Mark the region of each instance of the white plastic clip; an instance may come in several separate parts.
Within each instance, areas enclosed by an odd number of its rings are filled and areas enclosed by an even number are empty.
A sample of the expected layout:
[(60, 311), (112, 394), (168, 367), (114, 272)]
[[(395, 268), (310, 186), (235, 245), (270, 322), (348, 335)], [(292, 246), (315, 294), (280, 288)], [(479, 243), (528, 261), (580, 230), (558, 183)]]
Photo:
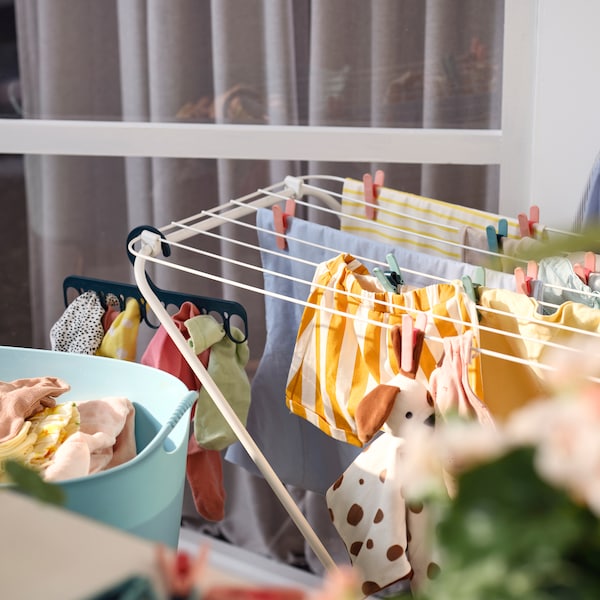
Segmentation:
[(161, 247), (161, 242), (163, 238), (158, 234), (148, 230), (141, 231), (140, 239), (142, 248), (150, 248), (150, 256), (155, 257), (160, 255), (162, 250)]

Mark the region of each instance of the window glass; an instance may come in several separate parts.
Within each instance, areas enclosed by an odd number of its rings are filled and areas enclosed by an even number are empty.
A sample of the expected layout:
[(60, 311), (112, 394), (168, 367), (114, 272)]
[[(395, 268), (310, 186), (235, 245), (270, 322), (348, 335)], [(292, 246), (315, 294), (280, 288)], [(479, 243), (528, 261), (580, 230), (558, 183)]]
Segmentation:
[(424, 2), (420, 0), (384, 0), (372, 3), (361, 0), (297, 1), (290, 3), (264, 3), (258, 0), (186, 3), (93, 1), (83, 0), (75, 4), (47, 0), (17, 11), (23, 109), (25, 116), (58, 119), (97, 119), (165, 122), (236, 123), (274, 125), (307, 125), (439, 128), (500, 128), (500, 112), (504, 2), (500, 0), (458, 0), (451, 2)]

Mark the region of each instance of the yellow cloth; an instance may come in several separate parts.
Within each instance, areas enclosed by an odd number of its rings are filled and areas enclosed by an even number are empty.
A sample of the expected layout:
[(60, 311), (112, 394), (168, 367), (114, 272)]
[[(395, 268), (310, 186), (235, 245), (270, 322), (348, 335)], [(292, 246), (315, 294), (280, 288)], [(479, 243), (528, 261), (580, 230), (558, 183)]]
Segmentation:
[[(480, 293), (480, 305), (512, 314), (497, 314), (481, 310), (481, 325), (499, 330), (499, 334), (480, 330), (481, 348), (528, 360), (537, 360), (545, 364), (554, 350), (540, 342), (545, 341), (572, 347), (582, 347), (589, 338), (583, 332), (600, 332), (600, 311), (582, 304), (570, 301), (565, 302), (551, 315), (537, 314), (538, 302), (526, 295), (506, 290), (481, 288)], [(511, 412), (546, 393), (549, 371), (499, 358), (482, 356), (482, 370), (485, 402), (494, 417), (500, 419), (506, 418)], [(551, 326), (557, 324), (568, 326), (582, 331), (576, 333)], [(507, 337), (500, 332), (516, 333), (519, 337)]]
[(57, 450), (69, 436), (79, 430), (79, 411), (73, 402), (68, 402), (43, 409), (25, 422), (15, 437), (0, 444), (0, 483), (7, 481), (3, 466), (4, 461), (10, 459), (17, 460), (30, 467), (42, 473), (52, 461)]
[[(399, 372), (399, 368), (393, 351), (390, 330), (392, 326), (401, 324), (402, 316), (411, 308), (428, 313), (428, 319), (425, 333), (428, 338), (423, 345), (417, 376), (425, 385), (443, 354), (443, 344), (433, 339), (459, 335), (478, 323), (474, 306), (459, 283), (433, 285), (399, 294), (383, 291), (379, 283), (358, 260), (347, 254), (343, 254), (317, 267), (308, 301), (299, 326), (294, 354), (288, 376), (286, 395), (286, 404), (290, 410), (318, 427), (329, 436), (358, 446), (362, 445), (356, 433), (354, 412), (361, 399), (379, 383), (386, 383)], [(479, 357), (477, 352), (470, 366), (471, 388), (481, 399), (482, 391)], [(466, 323), (462, 325), (442, 320), (438, 317), (449, 317)]]
[(137, 352), (137, 341), (141, 315), (140, 308), (137, 300), (133, 298), (129, 298), (126, 303), (125, 309), (117, 316), (104, 336), (100, 346), (96, 353), (98, 356), (102, 356), (124, 360), (135, 361)]

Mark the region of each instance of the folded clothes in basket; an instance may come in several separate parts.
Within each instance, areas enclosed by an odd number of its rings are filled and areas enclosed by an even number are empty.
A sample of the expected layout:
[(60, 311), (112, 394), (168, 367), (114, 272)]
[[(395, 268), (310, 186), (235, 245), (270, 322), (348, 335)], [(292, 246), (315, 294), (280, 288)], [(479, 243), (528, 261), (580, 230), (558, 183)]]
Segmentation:
[(76, 404), (80, 415), (80, 430), (70, 436), (58, 447), (53, 460), (44, 473), (44, 478), (49, 481), (58, 481), (93, 474), (123, 464), (136, 456), (135, 430), (134, 426), (135, 410), (133, 405), (126, 397), (107, 397), (94, 400), (83, 401)]
[(119, 465), (135, 457), (136, 453), (134, 406), (126, 397), (106, 397), (76, 402), (57, 403), (55, 398), (69, 389), (69, 384), (54, 377), (40, 377), (0, 383), (0, 430), (5, 434), (0, 443), (0, 483), (6, 479), (1, 464), (8, 459), (15, 459), (38, 471), (46, 481), (60, 481), (88, 475)]

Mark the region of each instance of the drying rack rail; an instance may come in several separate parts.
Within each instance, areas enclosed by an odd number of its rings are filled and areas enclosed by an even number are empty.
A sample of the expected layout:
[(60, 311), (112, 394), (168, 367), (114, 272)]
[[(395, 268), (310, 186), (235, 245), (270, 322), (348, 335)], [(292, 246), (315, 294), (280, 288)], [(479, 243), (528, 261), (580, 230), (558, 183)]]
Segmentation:
[[(254, 440), (228, 403), (171, 318), (167, 310), (157, 297), (146, 273), (147, 262), (188, 273), (229, 286), (307, 306), (307, 302), (267, 291), (240, 278), (232, 281), (217, 270), (199, 269), (162, 257), (163, 244), (191, 252), (197, 258), (216, 264), (226, 262), (256, 276), (262, 269), (255, 264), (203, 249), (202, 241), (208, 238), (226, 240), (248, 251), (263, 252), (262, 248), (232, 236), (230, 231), (224, 236), (214, 232), (224, 225), (236, 225), (243, 228), (259, 230), (247, 217), (252, 217), (258, 209), (271, 208), (287, 198), (301, 199), (304, 195), (314, 198), (324, 211), (341, 216), (339, 195), (308, 182), (316, 180), (321, 181), (327, 186), (340, 185), (345, 181), (337, 176), (286, 177), (283, 181), (176, 222), (171, 223), (157, 230), (145, 230), (129, 241), (128, 249), (134, 257), (134, 272), (136, 283), (147, 302), (238, 438), (240, 442), (323, 565), (328, 570), (336, 567), (335, 562)], [(516, 362), (531, 363), (517, 357), (488, 352), (493, 356)], [(450, 281), (427, 273), (418, 273), (436, 283)], [(574, 352), (590, 352), (586, 349), (563, 346), (560, 348)], [(600, 333), (582, 332), (592, 339), (600, 339)], [(368, 259), (372, 264), (387, 265), (371, 257), (355, 257)], [(535, 367), (542, 370), (555, 368), (541, 363), (536, 363)], [(556, 328), (570, 330), (568, 326), (556, 324)], [(273, 235), (285, 237), (285, 233), (269, 232)], [(308, 296), (311, 281), (301, 281), (307, 285)], [(286, 274), (270, 273), (284, 278)], [(560, 346), (547, 341), (548, 346)], [(324, 250), (334, 250), (324, 246)]]

